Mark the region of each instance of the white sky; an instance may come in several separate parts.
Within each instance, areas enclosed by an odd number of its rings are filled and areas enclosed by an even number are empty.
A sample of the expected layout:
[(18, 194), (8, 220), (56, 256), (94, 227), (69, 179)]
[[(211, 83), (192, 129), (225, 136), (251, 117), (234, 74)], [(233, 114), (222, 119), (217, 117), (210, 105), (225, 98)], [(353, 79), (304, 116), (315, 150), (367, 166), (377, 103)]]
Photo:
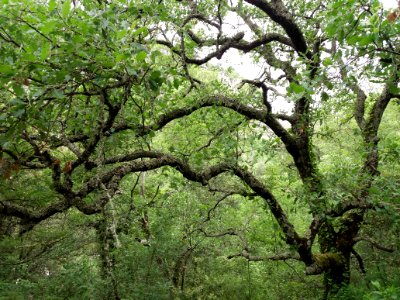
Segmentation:
[[(260, 76), (264, 68), (265, 67), (259, 64), (254, 64), (252, 60), (249, 56), (245, 55), (239, 55), (237, 50), (229, 50), (222, 58), (221, 60), (213, 59), (212, 63), (219, 65), (223, 67), (227, 67), (230, 66), (234, 68), (237, 73), (239, 73), (240, 77), (247, 79), (254, 79)], [(380, 1), (385, 9), (392, 9), (398, 7), (397, 0), (380, 0)], [(233, 28), (232, 32), (236, 33), (237, 31)], [(236, 23), (234, 21), (229, 23)]]
[[(252, 59), (247, 55), (240, 55), (238, 51), (234, 49), (230, 49), (227, 53), (226, 52), (220, 60), (215, 59), (215, 58), (210, 61), (213, 64), (218, 65), (224, 68), (231, 67), (238, 73), (241, 78), (246, 79), (258, 79), (261, 75), (265, 67), (262, 63), (254, 63)], [(273, 111), (289, 111), (292, 105), (286, 102), (282, 99), (278, 99), (273, 106)], [(380, 0), (385, 10), (386, 9), (393, 9), (399, 6), (397, 0)], [(231, 28), (232, 32), (236, 33), (238, 29), (237, 25), (238, 21), (234, 19), (228, 21), (236, 28)], [(251, 40), (247, 34), (244, 36), (249, 40)], [(239, 26), (239, 27), (245, 28), (245, 26)], [(228, 32), (230, 28), (226, 28)]]
[(380, 1), (385, 9), (393, 8), (397, 7), (397, 1), (395, 0), (380, 0)]

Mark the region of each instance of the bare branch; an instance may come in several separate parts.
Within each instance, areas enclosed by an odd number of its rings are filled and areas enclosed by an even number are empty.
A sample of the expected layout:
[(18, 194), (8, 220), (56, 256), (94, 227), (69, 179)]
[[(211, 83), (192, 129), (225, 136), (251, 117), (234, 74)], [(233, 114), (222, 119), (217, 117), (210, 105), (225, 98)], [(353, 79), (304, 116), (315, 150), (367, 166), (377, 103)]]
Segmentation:
[(395, 251), (395, 249), (384, 246), (380, 244), (371, 238), (366, 236), (358, 236), (353, 239), (354, 243), (357, 243), (361, 241), (365, 241), (371, 244), (372, 245), (376, 248), (383, 251), (391, 253)]
[[(340, 69), (340, 73), (342, 78), (347, 85), (350, 90), (354, 92), (356, 96), (356, 100), (354, 106), (354, 116), (358, 125), (361, 130), (363, 130), (365, 126), (365, 120), (364, 116), (365, 112), (365, 102), (367, 98), (367, 96), (363, 90), (361, 88), (356, 80), (357, 79), (349, 79), (348, 73), (347, 72), (346, 67), (342, 59), (339, 59)], [(333, 46), (335, 49), (335, 41)]]
[(267, 14), (272, 20), (282, 26), (285, 31), (288, 35), (292, 42), (294, 47), (299, 54), (311, 58), (312, 56), (308, 51), (308, 47), (302, 32), (294, 21), (291, 15), (281, 0), (271, 1), (268, 2), (264, 0), (246, 0), (244, 1), (257, 7)]
[(300, 252), (305, 251), (302, 255), (307, 255), (308, 250), (303, 249), (305, 241), (304, 239), (300, 237), (289, 220), (279, 203), (272, 193), (256, 178), (249, 172), (241, 168), (234, 166), (232, 169), (235, 175), (242, 179), (253, 191), (263, 198), (274, 216), (280, 227), (285, 236), (286, 242), (291, 245), (297, 246)]
[(207, 19), (205, 16), (199, 13), (195, 13), (197, 14), (192, 14), (185, 18), (185, 19), (183, 22), (182, 27), (184, 26), (192, 20), (196, 19), (201, 21), (218, 29), (218, 30), (220, 29), (220, 25), (219, 24)]
[(70, 206), (65, 200), (61, 200), (44, 208), (37, 210), (30, 209), (25, 206), (20, 205), (13, 203), (9, 201), (0, 201), (0, 214), (4, 216), (12, 216), (17, 217), (29, 222), (34, 223), (38, 223), (52, 216), (57, 213), (67, 210)]
[(297, 260), (301, 260), (300, 256), (298, 254), (294, 253), (283, 253), (274, 255), (266, 256), (252, 256), (248, 251), (244, 250), (241, 253), (230, 255), (226, 258), (230, 259), (238, 257), (243, 257), (249, 261), (265, 261), (269, 260), (278, 261), (285, 261), (290, 259)]
[[(221, 58), (226, 51), (234, 44), (240, 40), (244, 37), (244, 32), (240, 32), (231, 38), (227, 39), (225, 43), (220, 45), (217, 50), (210, 53), (206, 56), (203, 58), (198, 59), (196, 58), (188, 58), (185, 54), (184, 58), (185, 62), (190, 64), (201, 65), (206, 63), (212, 59), (213, 58)], [(171, 42), (163, 40), (157, 40), (157, 43), (164, 45), (168, 47), (175, 53), (181, 56), (183, 56), (182, 55), (179, 50), (176, 50)]]

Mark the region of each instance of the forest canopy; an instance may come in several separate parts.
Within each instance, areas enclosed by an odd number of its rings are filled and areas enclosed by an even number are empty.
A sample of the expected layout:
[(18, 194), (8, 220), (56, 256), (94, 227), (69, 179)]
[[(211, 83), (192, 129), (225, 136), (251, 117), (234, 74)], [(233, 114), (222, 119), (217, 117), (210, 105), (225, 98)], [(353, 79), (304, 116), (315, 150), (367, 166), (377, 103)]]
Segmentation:
[[(400, 295), (399, 249), (400, 229), (400, 5), (388, 11), (376, 0), (290, 1), (268, 0), (115, 0), (0, 0), (0, 298), (9, 299), (342, 299), (386, 299)], [(249, 64), (238, 69), (241, 60)]]

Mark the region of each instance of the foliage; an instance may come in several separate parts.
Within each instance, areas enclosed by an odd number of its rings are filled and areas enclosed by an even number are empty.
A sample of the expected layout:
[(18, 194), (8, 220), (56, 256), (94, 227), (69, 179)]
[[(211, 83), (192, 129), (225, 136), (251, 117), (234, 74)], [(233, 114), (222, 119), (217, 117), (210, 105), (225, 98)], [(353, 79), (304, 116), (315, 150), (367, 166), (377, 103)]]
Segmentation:
[[(264, 299), (335, 298), (396, 299), (398, 293), (399, 237), (400, 144), (399, 125), (400, 29), (399, 8), (389, 12), (383, 10), (377, 0), (317, 2), (313, 1), (217, 0), (200, 1), (84, 0), (69, 1), (0, 0), (0, 255), (0, 298), (86, 299)], [(253, 61), (254, 72), (250, 79), (234, 69), (237, 59)], [(216, 59), (226, 59), (233, 64), (227, 68), (215, 64)]]

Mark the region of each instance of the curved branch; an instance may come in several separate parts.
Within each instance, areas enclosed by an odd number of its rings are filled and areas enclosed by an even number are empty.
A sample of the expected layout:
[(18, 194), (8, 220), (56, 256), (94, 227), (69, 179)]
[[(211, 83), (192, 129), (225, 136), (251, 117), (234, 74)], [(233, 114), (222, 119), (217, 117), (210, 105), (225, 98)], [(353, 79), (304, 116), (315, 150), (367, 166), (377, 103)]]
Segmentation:
[(307, 249), (304, 239), (299, 236), (294, 227), (291, 223), (277, 200), (274, 196), (254, 175), (247, 171), (237, 166), (231, 167), (235, 175), (242, 179), (253, 191), (263, 198), (274, 216), (286, 238), (286, 242), (290, 245), (296, 246), (300, 255), (305, 262), (311, 261), (311, 256), (310, 249)]
[(370, 237), (362, 236), (357, 236), (359, 237), (355, 237), (353, 240), (354, 243), (357, 243), (361, 241), (365, 241), (369, 243), (375, 247), (376, 248), (383, 251), (391, 253), (395, 251), (393, 248), (389, 248), (380, 244), (371, 238)]
[(240, 32), (231, 38), (228, 38), (224, 44), (219, 45), (218, 49), (217, 50), (210, 53), (206, 56), (203, 58), (191, 58), (187, 57), (184, 53), (182, 54), (180, 50), (177, 50), (171, 42), (163, 40), (157, 40), (156, 42), (159, 44), (166, 46), (171, 49), (174, 53), (184, 58), (185, 62), (190, 64), (201, 65), (206, 63), (212, 59), (213, 58), (221, 58), (224, 53), (229, 49), (236, 43), (241, 40), (244, 36), (244, 32)]
[(222, 37), (218, 39), (202, 39), (197, 36), (193, 31), (189, 30), (188, 29), (187, 33), (190, 38), (200, 47), (205, 46), (209, 47), (221, 44), (225, 44), (230, 43), (230, 47), (239, 50), (241, 50), (246, 53), (256, 48), (270, 43), (274, 41), (278, 42), (289, 47), (294, 48), (293, 44), (291, 40), (285, 36), (281, 34), (273, 32), (271, 33), (260, 35), (258, 39), (249, 42), (242, 39), (237, 41), (232, 38)]
[[(341, 59), (339, 60), (340, 66), (340, 73), (342, 78), (346, 83), (346, 84), (350, 90), (354, 92), (356, 96), (356, 100), (354, 106), (354, 116), (357, 123), (360, 129), (363, 130), (365, 126), (365, 104), (367, 97), (367, 96), (363, 90), (358, 83), (356, 79), (351, 79), (350, 80), (344, 63)], [(355, 81), (351, 83), (351, 80)]]
[(256, 48), (269, 43), (275, 41), (288, 46), (293, 47), (295, 47), (294, 46), (290, 39), (280, 34), (276, 33), (270, 33), (264, 35), (259, 39), (255, 40), (251, 42), (241, 41), (237, 43), (232, 45), (232, 49), (233, 48), (244, 51), (246, 53)]
[(203, 14), (197, 13), (196, 14), (192, 14), (187, 17), (186, 18), (183, 22), (182, 27), (186, 25), (186, 24), (192, 20), (196, 19), (201, 21), (214, 27), (220, 30), (220, 26), (219, 24), (207, 19)]
[(240, 102), (222, 95), (216, 95), (204, 99), (199, 103), (192, 106), (178, 109), (171, 111), (160, 116), (156, 122), (152, 125), (144, 127), (137, 136), (145, 135), (153, 131), (158, 131), (170, 122), (181, 117), (187, 116), (201, 108), (213, 106), (218, 106), (228, 108), (250, 119), (257, 120), (265, 124), (282, 140), (286, 147), (290, 149), (291, 154), (295, 152), (296, 144), (296, 140), (289, 133), (279, 122), (276, 118), (279, 116), (288, 120), (293, 120), (289, 117), (285, 117), (281, 115), (276, 115), (269, 113), (267, 109), (257, 109), (241, 103)]
[[(96, 138), (90, 143), (90, 147), (86, 147), (85, 155), (82, 154), (74, 164), (75, 167), (83, 162), (89, 162), (89, 157), (98, 141), (100, 136), (109, 136), (113, 134), (127, 130), (135, 130), (137, 137), (146, 135), (154, 131), (160, 130), (168, 124), (173, 121), (183, 117), (188, 116), (199, 109), (207, 107), (224, 107), (232, 110), (240, 114), (249, 119), (257, 120), (265, 124), (282, 140), (289, 152), (294, 157), (298, 156), (298, 146), (296, 140), (281, 124), (277, 119), (293, 122), (294, 120), (291, 116), (287, 116), (282, 114), (272, 114), (266, 109), (258, 109), (222, 95), (216, 95), (205, 98), (198, 103), (191, 106), (176, 109), (161, 115), (153, 124), (139, 128), (133, 126), (125, 123), (118, 124), (109, 128), (116, 116), (114, 111), (108, 126), (104, 127), (101, 133), (98, 133)], [(75, 135), (62, 138), (52, 137), (52, 147), (66, 146), (69, 142), (73, 143), (85, 141), (89, 139), (89, 135)], [(132, 154), (132, 157), (127, 156), (121, 157), (117, 157), (106, 160), (107, 164), (125, 161), (133, 160), (137, 154)], [(95, 167), (91, 161), (86, 167)], [(29, 137), (31, 140), (35, 137)], [(48, 164), (53, 162), (49, 160)]]
[(188, 163), (171, 155), (155, 151), (138, 151), (123, 157), (113, 158), (112, 161), (123, 161), (129, 158), (137, 159), (138, 158), (151, 158), (145, 160), (129, 162), (121, 166), (114, 168), (95, 178), (90, 179), (75, 195), (82, 199), (91, 192), (99, 188), (99, 184), (117, 184), (121, 178), (132, 172), (145, 171), (156, 169), (165, 166), (169, 166), (174, 168), (184, 176), (188, 180), (202, 183), (203, 185), (207, 184), (209, 180), (224, 172), (231, 171), (248, 185), (251, 189), (265, 200), (285, 236), (287, 243), (298, 248), (298, 250), (304, 261), (311, 261), (311, 256), (310, 249), (306, 247), (306, 241), (298, 235), (282, 208), (277, 200), (264, 184), (263, 184), (251, 173), (238, 166), (232, 166), (226, 163), (222, 163), (208, 167), (200, 171), (193, 170)]
[(360, 254), (356, 251), (354, 250), (356, 249), (352, 248), (351, 252), (355, 257), (356, 258), (359, 265), (360, 270), (362, 274), (366, 274), (366, 270), (365, 269), (363, 260)]
[(64, 200), (62, 200), (52, 204), (45, 208), (40, 210), (33, 210), (21, 205), (15, 204), (8, 201), (0, 201), (0, 215), (7, 216), (13, 216), (24, 220), (31, 223), (38, 223), (52, 216), (57, 213), (67, 210), (71, 206)]
[[(130, 173), (134, 172), (154, 170), (164, 166), (169, 166), (174, 168), (182, 174), (182, 175), (189, 180), (202, 183), (204, 186), (212, 178), (220, 174), (229, 170), (229, 164), (223, 163), (209, 167), (202, 171), (195, 172), (187, 163), (182, 160), (171, 155), (153, 151), (139, 151), (129, 155), (127, 155), (136, 158), (152, 158), (149, 160), (135, 161), (127, 163), (121, 166), (114, 168), (95, 178), (90, 179), (76, 194), (79, 198), (83, 198), (91, 192), (98, 188), (100, 183), (107, 184), (113, 180), (118, 180)], [(118, 158), (119, 161), (127, 160), (128, 156), (124, 158)]]
[[(305, 239), (301, 238), (298, 234), (275, 197), (264, 184), (259, 181), (255, 176), (248, 171), (238, 166), (233, 166), (226, 163), (222, 163), (207, 167), (202, 170), (196, 171), (186, 162), (171, 155), (155, 151), (138, 151), (125, 156), (112, 158), (108, 160), (109, 163), (122, 162), (131, 159), (135, 160), (127, 162), (93, 178), (88, 181), (76, 192), (70, 195), (62, 193), (67, 201), (60, 202), (50, 206), (40, 214), (34, 215), (29, 211), (21, 207), (12, 206), (7, 203), (2, 203), (2, 211), (8, 214), (30, 219), (37, 223), (57, 212), (64, 211), (73, 205), (86, 214), (92, 214), (98, 212), (110, 198), (117, 191), (120, 180), (129, 173), (135, 172), (152, 170), (167, 166), (174, 168), (184, 176), (187, 180), (198, 182), (206, 185), (209, 180), (224, 172), (231, 171), (248, 185), (254, 192), (265, 200), (285, 236), (286, 242), (296, 248), (301, 258), (306, 264), (310, 264), (312, 261), (310, 249), (306, 245)], [(91, 192), (106, 186), (108, 193), (104, 193), (95, 203), (88, 205), (84, 203), (83, 199)], [(137, 158), (143, 158), (139, 162)], [(73, 199), (67, 199), (69, 195)]]
[(391, 89), (391, 85), (397, 86), (399, 82), (399, 78), (397, 74), (394, 74), (391, 82), (386, 83), (381, 93), (375, 102), (366, 121), (365, 128), (364, 127), (365, 140), (370, 143), (377, 135), (378, 130), (385, 110), (390, 100), (394, 98), (394, 94), (390, 91)]
[(264, 12), (275, 22), (282, 26), (285, 31), (288, 35), (292, 42), (295, 49), (300, 55), (305, 55), (309, 60), (312, 56), (311, 53), (308, 53), (308, 47), (303, 34), (284, 5), (283, 1), (279, 0), (272, 1), (268, 2), (264, 0), (246, 0), (244, 1), (260, 9)]
[(227, 259), (230, 259), (238, 257), (243, 257), (249, 261), (265, 261), (269, 260), (278, 261), (283, 261), (291, 259), (296, 260), (301, 260), (299, 255), (298, 255), (294, 253), (283, 253), (274, 255), (266, 256), (252, 256), (248, 251), (244, 250), (240, 253), (236, 254), (227, 256)]

